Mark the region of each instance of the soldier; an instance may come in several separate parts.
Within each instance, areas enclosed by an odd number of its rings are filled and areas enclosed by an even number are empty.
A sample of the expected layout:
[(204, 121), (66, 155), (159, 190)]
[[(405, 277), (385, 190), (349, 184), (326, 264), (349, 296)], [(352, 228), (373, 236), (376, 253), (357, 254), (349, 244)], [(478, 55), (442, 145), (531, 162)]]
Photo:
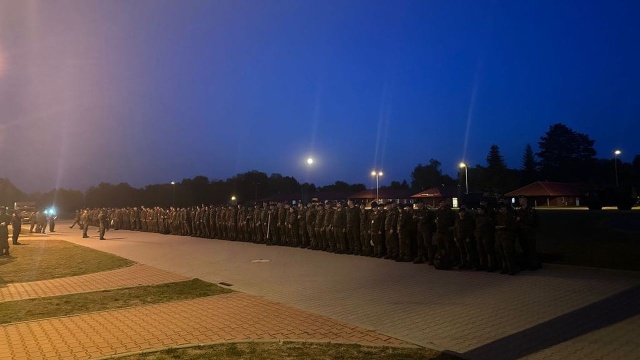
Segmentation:
[(346, 234), (349, 250), (352, 253), (356, 255), (360, 255), (362, 251), (361, 249), (360, 236), (360, 218), (361, 212), (360, 208), (355, 206), (353, 200), (348, 200), (347, 204), (346, 215), (346, 221), (347, 225), (346, 230)]
[(20, 234), (21, 230), (22, 222), (22, 218), (19, 210), (14, 210), (13, 213), (11, 220), (12, 232), (12, 241), (13, 245), (19, 245), (22, 244), (18, 242), (18, 238)]
[(326, 241), (325, 231), (324, 230), (325, 212), (324, 208), (322, 204), (318, 203), (316, 206), (315, 232), (315, 244), (312, 244), (312, 249), (317, 250), (322, 249), (323, 245)]
[(526, 197), (520, 197), (519, 200), (520, 207), (516, 210), (517, 234), (517, 238), (523, 253), (523, 267), (532, 271), (542, 268), (536, 250), (536, 244), (535, 229), (537, 225), (537, 214), (534, 208), (528, 206), (528, 202)]
[(347, 254), (352, 253), (348, 247), (347, 242), (347, 216), (346, 211), (343, 207), (343, 205), (340, 201), (336, 204), (336, 208), (333, 213), (333, 221), (332, 226), (334, 230), (334, 239), (333, 243), (330, 243), (330, 251), (334, 251), (334, 249), (336, 253), (343, 253)]
[(505, 204), (502, 202), (499, 206), (499, 210), (495, 220), (495, 234), (496, 244), (502, 265), (502, 269), (501, 274), (515, 275), (517, 271), (515, 260), (515, 242), (516, 220), (514, 216), (508, 212)]
[(298, 204), (297, 218), (298, 220), (298, 236), (299, 242), (298, 246), (304, 248), (309, 247), (309, 240), (307, 231), (306, 218), (306, 213), (308, 210), (301, 201)]
[(73, 228), (75, 225), (80, 223), (80, 217), (81, 215), (79, 210), (76, 210), (75, 213), (74, 221), (73, 224), (68, 228)]
[(360, 229), (359, 239), (361, 251), (361, 255), (366, 256), (372, 256), (373, 252), (371, 242), (372, 242), (371, 233), (371, 210), (366, 209), (365, 204), (359, 204), (360, 212), (359, 219), (360, 217), (359, 231)]
[(86, 209), (82, 212), (81, 219), (81, 227), (83, 231), (83, 238), (88, 238), (88, 231), (90, 219), (89, 218), (89, 211), (90, 210)]
[(325, 201), (324, 231), (325, 235), (323, 244), (321, 244), (321, 249), (327, 251), (334, 252), (336, 251), (335, 244), (335, 238), (333, 228), (334, 214), (334, 210), (329, 201)]
[(435, 240), (439, 250), (444, 250), (450, 258), (453, 265), (459, 264), (458, 253), (456, 250), (456, 246), (453, 239), (453, 233), (455, 222), (455, 215), (449, 204), (448, 205), (444, 199), (439, 202), (439, 207), (436, 212), (436, 233)]
[(411, 247), (412, 239), (411, 235), (412, 231), (415, 227), (413, 220), (412, 208), (412, 204), (402, 204), (399, 208), (397, 225), (398, 243), (398, 256), (395, 261), (404, 262), (408, 262), (413, 260), (411, 252)]
[(274, 233), (276, 232), (277, 214), (276, 203), (269, 203), (269, 209), (267, 213), (267, 220), (264, 224), (266, 231), (266, 245), (275, 245)]
[(307, 211), (304, 216), (305, 216), (305, 222), (307, 225), (307, 236), (309, 237), (309, 241), (307, 244), (307, 249), (312, 249), (315, 243), (317, 242), (316, 237), (316, 220), (317, 204), (314, 200), (313, 202), (307, 204)]
[(286, 243), (286, 219), (288, 211), (288, 203), (286, 207), (284, 203), (281, 202), (277, 204), (277, 221), (276, 225), (277, 225), (276, 235), (274, 239), (276, 242), (276, 244), (282, 244)]
[(8, 215), (4, 206), (0, 207), (0, 255), (9, 256), (8, 229), (9, 224), (10, 226), (11, 220), (11, 216)]
[(417, 249), (418, 253), (414, 263), (423, 263), (427, 261), (429, 265), (433, 265), (433, 261), (435, 253), (435, 248), (433, 242), (433, 234), (435, 230), (435, 214), (425, 206), (423, 202), (419, 202), (417, 211), (415, 213), (415, 218), (417, 222), (417, 241), (418, 247)]
[(476, 269), (481, 271), (484, 270), (491, 272), (496, 270), (496, 263), (494, 245), (494, 232), (495, 230), (493, 221), (489, 215), (488, 215), (486, 206), (481, 205), (476, 209), (475, 225), (475, 236), (478, 253), (479, 264)]
[(397, 233), (398, 215), (398, 210), (393, 202), (389, 201), (386, 206), (386, 212), (384, 230), (385, 228), (385, 241), (386, 243), (387, 255), (383, 258), (388, 259), (397, 259), (399, 250), (399, 241)]
[(454, 238), (460, 257), (460, 269), (470, 269), (475, 267), (475, 262), (473, 238), (475, 223), (474, 219), (467, 212), (465, 208), (461, 208), (458, 213), (458, 216), (455, 222), (454, 231)]
[(377, 202), (373, 201), (371, 205), (372, 210), (370, 230), (371, 234), (371, 241), (373, 244), (373, 256), (380, 258), (384, 256), (383, 243), (384, 238), (385, 220), (385, 214), (381, 206), (378, 206)]
[(99, 239), (101, 240), (105, 240), (104, 236), (106, 231), (108, 230), (109, 224), (109, 220), (107, 216), (107, 214), (105, 210), (101, 210), (98, 216), (99, 226), (99, 235), (100, 233)]
[[(286, 204), (285, 207), (287, 214), (285, 218), (285, 234), (283, 242), (283, 245), (290, 246), (294, 246), (295, 240), (297, 236), (297, 215), (293, 206)], [(295, 230), (295, 237), (293, 237)]]

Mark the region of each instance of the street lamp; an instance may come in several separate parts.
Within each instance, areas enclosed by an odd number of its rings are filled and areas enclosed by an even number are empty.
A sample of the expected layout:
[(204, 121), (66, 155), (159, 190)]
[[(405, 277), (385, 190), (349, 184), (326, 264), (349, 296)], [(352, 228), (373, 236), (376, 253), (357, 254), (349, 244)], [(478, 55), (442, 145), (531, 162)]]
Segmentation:
[(619, 186), (618, 174), (617, 165), (618, 157), (621, 153), (621, 151), (619, 150), (615, 150), (614, 153), (614, 162), (615, 176), (616, 188), (620, 187)]
[(464, 168), (465, 172), (465, 182), (466, 194), (470, 193), (469, 192), (468, 181), (468, 165), (463, 162), (462, 161), (459, 165), (460, 168)]
[(371, 173), (372, 176), (375, 176), (376, 180), (376, 201), (379, 201), (379, 177), (383, 176), (383, 172), (381, 171), (379, 171), (373, 170)]
[(175, 183), (176, 185), (175, 181), (173, 181), (171, 182), (172, 188), (172, 207), (175, 207)]

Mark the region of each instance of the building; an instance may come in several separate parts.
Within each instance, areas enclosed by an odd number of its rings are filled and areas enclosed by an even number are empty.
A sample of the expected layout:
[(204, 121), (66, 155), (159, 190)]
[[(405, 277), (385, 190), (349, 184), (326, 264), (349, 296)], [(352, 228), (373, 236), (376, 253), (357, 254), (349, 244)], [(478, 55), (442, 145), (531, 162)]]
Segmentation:
[(515, 198), (524, 196), (529, 199), (530, 203), (536, 207), (549, 206), (581, 206), (581, 198), (583, 194), (583, 185), (576, 183), (544, 182), (538, 181), (525, 186), (505, 194), (505, 197)]

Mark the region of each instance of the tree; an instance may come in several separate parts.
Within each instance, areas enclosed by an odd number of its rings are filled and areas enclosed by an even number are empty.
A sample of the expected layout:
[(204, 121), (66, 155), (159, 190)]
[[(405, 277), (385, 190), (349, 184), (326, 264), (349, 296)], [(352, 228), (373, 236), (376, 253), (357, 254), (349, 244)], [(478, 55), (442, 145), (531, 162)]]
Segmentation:
[(590, 139), (587, 135), (579, 133), (562, 124), (558, 123), (551, 126), (544, 136), (540, 137), (539, 146), (540, 150), (537, 154), (540, 160), (540, 168), (541, 174), (546, 180), (559, 181), (585, 181), (590, 178), (590, 171), (595, 159), (596, 152), (594, 148), (594, 140)]
[(525, 147), (522, 160), (521, 177), (521, 185), (530, 184), (538, 179), (537, 164), (535, 159), (535, 155), (530, 144), (527, 144)]
[(492, 144), (486, 159), (487, 161), (489, 171), (500, 172), (506, 170), (506, 165), (503, 157), (500, 152), (498, 145)]
[(443, 175), (440, 168), (441, 164), (437, 159), (430, 159), (429, 164), (427, 165), (418, 164), (411, 174), (411, 188), (415, 190), (425, 190), (433, 187), (445, 185), (446, 186), (454, 184), (455, 182), (449, 175)]

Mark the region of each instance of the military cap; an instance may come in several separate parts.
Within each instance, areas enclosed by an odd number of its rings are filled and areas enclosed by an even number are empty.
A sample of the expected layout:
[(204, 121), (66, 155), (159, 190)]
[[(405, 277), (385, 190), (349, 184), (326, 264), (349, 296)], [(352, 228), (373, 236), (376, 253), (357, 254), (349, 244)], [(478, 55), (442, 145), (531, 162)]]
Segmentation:
[(377, 207), (378, 207), (378, 206), (377, 202), (373, 201), (371, 204), (371, 206), (372, 208)]

